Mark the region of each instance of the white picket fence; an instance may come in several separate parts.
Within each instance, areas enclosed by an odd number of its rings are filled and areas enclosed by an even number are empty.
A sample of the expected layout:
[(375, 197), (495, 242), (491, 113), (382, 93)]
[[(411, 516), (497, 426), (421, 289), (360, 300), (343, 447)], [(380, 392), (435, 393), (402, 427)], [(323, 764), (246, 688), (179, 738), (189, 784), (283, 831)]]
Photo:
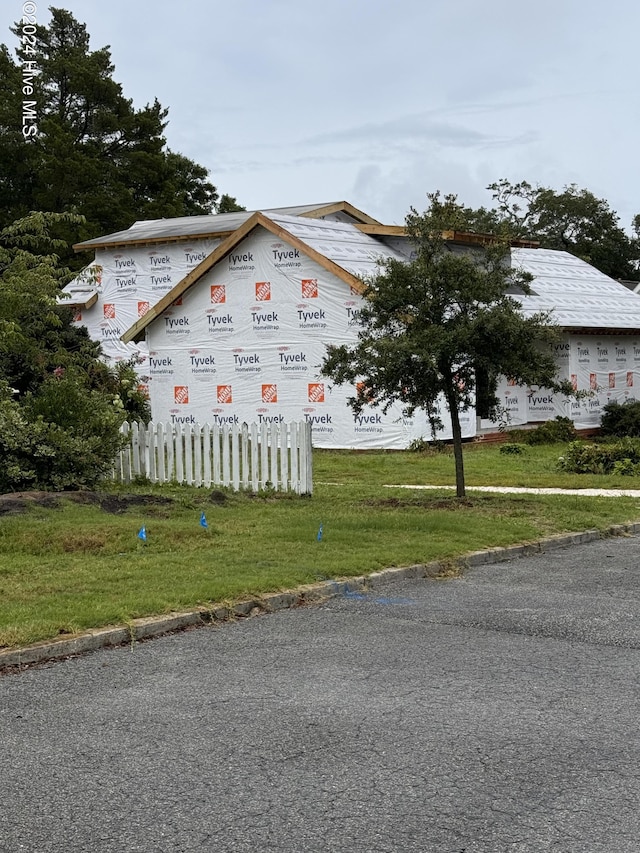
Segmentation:
[(118, 454), (113, 474), (114, 479), (125, 483), (142, 476), (152, 482), (173, 482), (195, 486), (218, 486), (257, 491), (271, 488), (281, 491), (293, 491), (300, 494), (312, 493), (312, 453), (311, 424), (305, 421), (288, 423), (216, 425), (153, 423), (125, 423), (120, 430), (130, 438), (129, 445)]

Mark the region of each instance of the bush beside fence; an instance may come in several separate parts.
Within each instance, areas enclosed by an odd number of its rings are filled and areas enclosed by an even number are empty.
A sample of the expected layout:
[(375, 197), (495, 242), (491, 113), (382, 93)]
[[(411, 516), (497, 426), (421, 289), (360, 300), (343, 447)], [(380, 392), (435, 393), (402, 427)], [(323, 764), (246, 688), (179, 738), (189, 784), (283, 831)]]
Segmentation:
[(118, 454), (113, 474), (115, 480), (127, 483), (139, 477), (154, 483), (168, 482), (205, 487), (217, 486), (256, 491), (270, 489), (312, 494), (312, 453), (311, 424), (305, 421), (289, 423), (214, 425), (155, 423), (124, 423), (120, 431), (129, 437), (129, 445)]

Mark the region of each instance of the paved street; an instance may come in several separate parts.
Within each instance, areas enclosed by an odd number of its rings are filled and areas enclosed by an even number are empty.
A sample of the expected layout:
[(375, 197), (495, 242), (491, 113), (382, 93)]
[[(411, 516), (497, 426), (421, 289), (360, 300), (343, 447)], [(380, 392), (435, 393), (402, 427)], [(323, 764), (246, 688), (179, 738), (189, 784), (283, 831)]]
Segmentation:
[(188, 853), (200, 851), (302, 851), (481, 853), (637, 853), (640, 841), (640, 538), (608, 539), (472, 570), (460, 578), (385, 582), (367, 594), (350, 594), (313, 606), (205, 628), (0, 677), (0, 851), (38, 853)]

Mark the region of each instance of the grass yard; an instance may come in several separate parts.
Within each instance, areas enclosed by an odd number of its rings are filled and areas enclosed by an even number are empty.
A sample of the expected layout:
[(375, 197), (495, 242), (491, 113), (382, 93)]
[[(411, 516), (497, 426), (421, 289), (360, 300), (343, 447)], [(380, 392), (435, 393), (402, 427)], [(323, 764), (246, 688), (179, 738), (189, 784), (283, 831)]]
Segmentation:
[[(385, 484), (453, 484), (454, 473), (452, 453), (344, 452), (318, 451), (314, 452), (314, 496), (227, 494), (212, 501), (211, 490), (171, 486), (128, 486), (125, 493), (145, 500), (120, 512), (108, 511), (98, 503), (80, 503), (62, 498), (57, 507), (30, 506), (26, 512), (0, 515), (0, 647), (13, 647), (98, 626), (127, 623), (131, 619), (288, 588), (326, 578), (352, 576), (391, 566), (454, 559), (474, 550), (534, 540), (555, 533), (601, 527), (640, 518), (640, 500), (629, 498), (590, 498), (579, 496), (496, 495), (472, 493), (460, 503), (450, 491), (419, 491), (385, 488)], [(640, 488), (636, 477), (567, 475), (554, 470), (563, 446), (529, 447), (523, 457), (500, 454), (499, 446), (475, 444), (465, 447), (467, 485), (559, 486), (569, 488)], [(100, 498), (116, 498), (126, 490), (111, 489)], [(147, 529), (146, 545), (136, 536), (142, 525)], [(202, 510), (206, 515), (208, 530), (199, 525)], [(316, 537), (322, 523), (322, 541)]]

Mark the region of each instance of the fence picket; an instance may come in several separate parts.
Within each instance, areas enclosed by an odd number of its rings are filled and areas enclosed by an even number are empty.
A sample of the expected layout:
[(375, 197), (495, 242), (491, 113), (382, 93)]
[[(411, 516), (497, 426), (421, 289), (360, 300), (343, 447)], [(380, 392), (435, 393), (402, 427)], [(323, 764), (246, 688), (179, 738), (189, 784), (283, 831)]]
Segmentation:
[(202, 428), (202, 452), (203, 474), (203, 485), (207, 488), (211, 486), (212, 479), (211, 474), (211, 432), (210, 423), (205, 423)]
[(187, 485), (193, 485), (193, 442), (192, 429), (190, 424), (184, 424), (184, 438), (185, 460), (184, 466), (185, 470), (184, 474)]
[(175, 478), (178, 483), (184, 483), (184, 444), (183, 429), (182, 425), (179, 424), (174, 427), (175, 435)]
[(221, 466), (221, 439), (220, 428), (218, 424), (215, 424), (213, 428), (213, 434), (212, 438), (213, 442), (213, 472), (212, 481), (214, 485), (222, 485)]
[(238, 424), (234, 424), (231, 431), (231, 454), (232, 476), (232, 486), (234, 490), (238, 491), (240, 487), (240, 464), (239, 441), (239, 436), (240, 428)]
[(165, 437), (164, 426), (162, 422), (156, 424), (156, 437), (157, 459), (157, 467), (156, 482), (166, 482), (165, 448), (166, 446)]
[(270, 447), (270, 480), (274, 489), (279, 490), (278, 467), (278, 458), (279, 454), (278, 437), (280, 432), (279, 425), (274, 422), (272, 422), (270, 426), (270, 437), (269, 441)]
[(226, 485), (231, 483), (230, 443), (229, 427), (225, 425), (222, 430), (222, 473), (221, 484)]

